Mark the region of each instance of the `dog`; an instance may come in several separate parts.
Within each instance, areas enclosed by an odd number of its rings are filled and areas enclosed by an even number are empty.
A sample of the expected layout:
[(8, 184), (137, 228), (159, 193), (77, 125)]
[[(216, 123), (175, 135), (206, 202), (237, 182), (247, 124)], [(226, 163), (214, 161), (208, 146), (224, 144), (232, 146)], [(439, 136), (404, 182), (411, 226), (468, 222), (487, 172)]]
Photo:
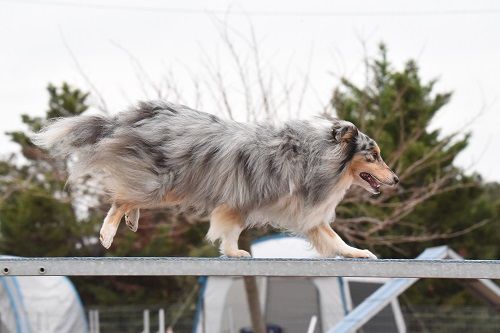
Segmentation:
[(348, 246), (330, 226), (335, 218), (335, 209), (351, 185), (358, 185), (373, 194), (379, 193), (382, 185), (395, 186), (399, 181), (397, 175), (384, 163), (377, 143), (349, 122), (333, 118), (318, 117), (312, 120), (292, 120), (277, 126), (266, 124), (246, 124), (230, 120), (224, 120), (214, 115), (164, 101), (147, 101), (113, 117), (88, 115), (57, 119), (33, 136), (34, 143), (60, 157), (76, 154), (67, 180), (71, 182), (85, 175), (103, 174), (104, 184), (113, 202), (100, 231), (100, 240), (105, 249), (110, 247), (123, 216), (128, 227), (134, 232), (138, 230), (139, 209), (173, 206), (210, 213), (210, 226), (206, 237), (213, 242), (220, 240), (220, 253), (230, 257), (249, 257), (250, 253), (238, 248), (238, 237), (245, 228), (269, 224), (306, 237), (321, 255), (328, 257), (377, 258), (372, 252)]

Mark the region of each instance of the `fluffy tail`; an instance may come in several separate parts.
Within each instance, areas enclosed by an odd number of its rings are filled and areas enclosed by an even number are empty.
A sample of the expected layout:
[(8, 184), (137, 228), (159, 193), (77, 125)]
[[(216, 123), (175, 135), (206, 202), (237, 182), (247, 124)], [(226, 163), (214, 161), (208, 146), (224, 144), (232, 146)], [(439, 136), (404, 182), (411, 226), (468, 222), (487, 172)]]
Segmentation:
[(150, 143), (138, 133), (133, 131), (132, 127), (124, 125), (123, 120), (99, 116), (77, 116), (77, 117), (57, 119), (32, 137), (32, 141), (39, 146), (48, 150), (55, 156), (64, 157), (75, 154), (76, 158), (71, 159), (68, 182), (73, 183), (78, 179), (86, 175), (105, 174), (102, 178), (106, 189), (115, 200), (138, 203), (143, 201), (144, 205), (161, 202), (165, 195), (169, 190), (172, 182), (170, 173), (159, 173), (154, 170), (155, 162), (155, 156), (150, 153)]
[(89, 148), (113, 132), (114, 125), (114, 121), (109, 118), (101, 116), (75, 116), (77, 117), (59, 118), (53, 121), (39, 132), (32, 136), (32, 141), (37, 145), (48, 150), (53, 154), (59, 156), (66, 156), (84, 149)]

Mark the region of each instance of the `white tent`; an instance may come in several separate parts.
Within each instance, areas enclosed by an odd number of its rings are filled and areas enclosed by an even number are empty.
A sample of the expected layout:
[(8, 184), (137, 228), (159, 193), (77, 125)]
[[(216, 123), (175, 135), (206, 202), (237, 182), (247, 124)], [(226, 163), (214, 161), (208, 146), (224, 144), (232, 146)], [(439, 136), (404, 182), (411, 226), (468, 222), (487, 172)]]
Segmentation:
[(0, 332), (5, 333), (80, 333), (87, 332), (87, 325), (84, 310), (78, 294), (70, 280), (66, 277), (52, 276), (0, 276)]
[[(408, 288), (416, 282), (418, 278), (358, 278), (352, 277), (294, 278), (263, 277), (257, 278), (261, 307), (266, 324), (274, 324), (287, 333), (305, 333), (313, 315), (319, 319), (313, 333), (336, 333), (355, 332), (359, 330), (375, 333), (380, 332), (406, 332), (406, 326), (399, 304), (398, 297)], [(238, 277), (209, 277), (202, 280), (202, 287), (198, 303), (193, 333), (237, 333), (251, 331), (245, 329), (251, 326), (243, 281)], [(305, 239), (281, 236), (275, 237), (265, 237), (252, 245), (252, 254), (258, 258), (311, 258), (319, 256)], [(475, 296), (485, 301), (496, 309), (500, 306), (500, 288), (491, 280), (479, 279), (462, 282), (466, 288), (471, 290)], [(464, 259), (455, 252), (446, 246), (427, 248), (417, 259)]]
[[(316, 316), (318, 320), (314, 333), (325, 332), (343, 319), (352, 308), (357, 305), (357, 298), (367, 296), (375, 289), (381, 286), (386, 280), (360, 279), (353, 280), (335, 277), (291, 278), (269, 277), (259, 277), (257, 280), (262, 311), (267, 324), (278, 325), (284, 332), (291, 333), (298, 332), (302, 333), (307, 332), (312, 316)], [(243, 279), (239, 277), (209, 277), (202, 280), (202, 288), (198, 302), (194, 333), (238, 333), (243, 329), (251, 326)], [(318, 253), (313, 249), (307, 241), (301, 238), (280, 235), (262, 238), (252, 244), (252, 256), (258, 258), (310, 258), (319, 257)], [(400, 313), (397, 298), (394, 302), (395, 307), (388, 306), (384, 315), (384, 320), (392, 327), (384, 327), (390, 331), (399, 331), (397, 318)]]

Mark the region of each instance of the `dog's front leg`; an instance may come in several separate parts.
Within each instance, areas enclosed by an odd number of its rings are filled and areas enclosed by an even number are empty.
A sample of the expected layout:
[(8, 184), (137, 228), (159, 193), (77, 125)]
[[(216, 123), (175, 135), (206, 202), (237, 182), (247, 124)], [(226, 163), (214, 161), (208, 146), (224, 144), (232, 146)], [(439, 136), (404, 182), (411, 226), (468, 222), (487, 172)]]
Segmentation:
[(214, 242), (220, 238), (220, 252), (224, 255), (231, 257), (248, 257), (252, 256), (246, 251), (238, 249), (238, 242), (239, 236), (243, 229), (244, 225), (240, 212), (225, 205), (222, 205), (215, 208), (211, 214), (210, 221), (210, 227), (207, 235), (207, 239)]
[(339, 255), (344, 257), (359, 258), (366, 258), (375, 259), (377, 258), (373, 253), (368, 250), (363, 250), (352, 247), (346, 244), (334, 230), (327, 224), (323, 224), (310, 230), (307, 234), (309, 239), (315, 248), (322, 256), (329, 257)]

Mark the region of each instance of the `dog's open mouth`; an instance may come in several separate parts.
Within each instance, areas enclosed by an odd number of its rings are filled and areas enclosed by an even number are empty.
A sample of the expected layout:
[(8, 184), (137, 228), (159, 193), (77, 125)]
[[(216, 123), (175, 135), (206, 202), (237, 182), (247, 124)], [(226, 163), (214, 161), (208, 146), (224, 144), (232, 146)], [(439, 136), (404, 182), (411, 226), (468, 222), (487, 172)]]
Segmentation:
[(377, 179), (369, 173), (365, 172), (362, 172), (358, 175), (369, 184), (374, 191), (375, 195), (376, 194), (380, 193), (380, 188), (382, 183)]

